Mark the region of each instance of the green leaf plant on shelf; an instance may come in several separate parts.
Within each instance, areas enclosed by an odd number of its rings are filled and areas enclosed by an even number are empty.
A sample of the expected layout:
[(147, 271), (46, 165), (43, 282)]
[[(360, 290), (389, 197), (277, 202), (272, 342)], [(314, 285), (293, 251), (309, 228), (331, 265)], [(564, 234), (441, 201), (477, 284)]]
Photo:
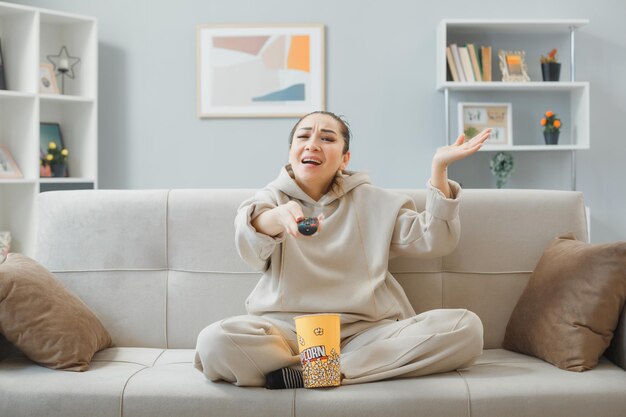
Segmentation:
[(513, 156), (509, 153), (503, 152), (499, 152), (490, 160), (490, 169), (492, 173), (496, 178), (496, 184), (498, 189), (502, 188), (506, 183), (514, 171), (515, 168)]
[(50, 141), (48, 144), (48, 148), (45, 157), (41, 159), (40, 176), (43, 177), (67, 177), (67, 158), (70, 152), (65, 148), (60, 149), (54, 141)]
[(561, 120), (556, 117), (556, 114), (549, 110), (545, 114), (539, 123), (544, 127), (543, 134), (544, 132), (545, 143), (548, 145), (554, 145), (558, 144), (559, 135), (562, 124)]
[(479, 132), (475, 127), (471, 126), (469, 127), (467, 127), (464, 132), (466, 138), (472, 138), (476, 136)]

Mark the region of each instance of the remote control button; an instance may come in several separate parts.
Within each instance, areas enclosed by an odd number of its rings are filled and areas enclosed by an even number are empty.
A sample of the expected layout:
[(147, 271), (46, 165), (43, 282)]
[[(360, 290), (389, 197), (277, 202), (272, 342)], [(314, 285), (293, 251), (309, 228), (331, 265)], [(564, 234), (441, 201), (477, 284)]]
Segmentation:
[(319, 222), (317, 218), (307, 217), (298, 222), (298, 229), (300, 233), (307, 236), (311, 236), (317, 232), (319, 226)]

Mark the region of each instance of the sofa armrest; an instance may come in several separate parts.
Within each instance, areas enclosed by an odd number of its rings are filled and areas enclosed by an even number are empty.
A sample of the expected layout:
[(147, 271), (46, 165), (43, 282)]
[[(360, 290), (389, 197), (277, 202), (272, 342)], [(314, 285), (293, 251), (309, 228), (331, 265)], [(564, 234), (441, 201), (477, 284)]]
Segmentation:
[(620, 320), (616, 329), (611, 343), (609, 347), (605, 352), (605, 356), (614, 363), (626, 371), (626, 307), (623, 308)]

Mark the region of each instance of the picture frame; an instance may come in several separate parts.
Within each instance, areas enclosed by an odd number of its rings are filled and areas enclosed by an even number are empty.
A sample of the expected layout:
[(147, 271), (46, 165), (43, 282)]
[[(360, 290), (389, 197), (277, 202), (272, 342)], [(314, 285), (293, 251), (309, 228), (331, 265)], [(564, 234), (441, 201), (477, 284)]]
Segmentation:
[(9, 253), (11, 249), (11, 245), (12, 237), (10, 231), (0, 231), (0, 264), (4, 262)]
[(0, 144), (0, 179), (15, 178), (23, 178), (23, 176), (9, 149), (7, 145)]
[(4, 67), (4, 60), (2, 48), (2, 41), (0, 38), (0, 90), (6, 90), (8, 89), (6, 80), (6, 76)]
[(277, 25), (197, 25), (197, 114), (199, 118), (260, 117), (300, 117), (315, 110), (325, 110), (325, 28), (323, 24)]
[(482, 149), (489, 149), (490, 147), (513, 146), (512, 127), (512, 103), (474, 102), (458, 102), (458, 121), (459, 135), (465, 132), (467, 141), (486, 128), (492, 128), (490, 136), (482, 145)]
[(51, 141), (55, 142), (57, 146), (61, 149), (65, 147), (64, 144), (61, 131), (60, 124), (55, 122), (40, 122), (40, 151), (41, 155), (45, 156), (47, 152), (49, 142)]
[(54, 71), (53, 65), (48, 63), (41, 63), (39, 70), (39, 92), (42, 93), (55, 94), (59, 94), (59, 90), (57, 80)]
[[(55, 142), (57, 148), (61, 149), (65, 148), (64, 142), (62, 136), (60, 124), (55, 122), (40, 122), (40, 159), (45, 159), (47, 153), (48, 147), (49, 142)], [(67, 169), (66, 176), (69, 176), (69, 160), (67, 164)], [(47, 172), (44, 176), (49, 176)], [(40, 176), (42, 176), (41, 171), (40, 172)]]
[(527, 67), (525, 57), (525, 51), (509, 51), (501, 50), (498, 52), (500, 69), (502, 73), (502, 82), (526, 82), (530, 81), (527, 71)]

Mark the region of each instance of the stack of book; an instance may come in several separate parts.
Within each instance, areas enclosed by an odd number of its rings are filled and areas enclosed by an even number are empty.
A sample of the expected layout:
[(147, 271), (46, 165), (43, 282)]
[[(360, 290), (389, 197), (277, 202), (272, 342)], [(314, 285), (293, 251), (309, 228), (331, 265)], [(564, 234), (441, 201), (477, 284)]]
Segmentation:
[(491, 46), (481, 46), (480, 51), (475, 44), (470, 43), (462, 46), (455, 44), (451, 44), (447, 46), (446, 51), (448, 67), (453, 81), (467, 82), (486, 81), (492, 81), (491, 64)]

